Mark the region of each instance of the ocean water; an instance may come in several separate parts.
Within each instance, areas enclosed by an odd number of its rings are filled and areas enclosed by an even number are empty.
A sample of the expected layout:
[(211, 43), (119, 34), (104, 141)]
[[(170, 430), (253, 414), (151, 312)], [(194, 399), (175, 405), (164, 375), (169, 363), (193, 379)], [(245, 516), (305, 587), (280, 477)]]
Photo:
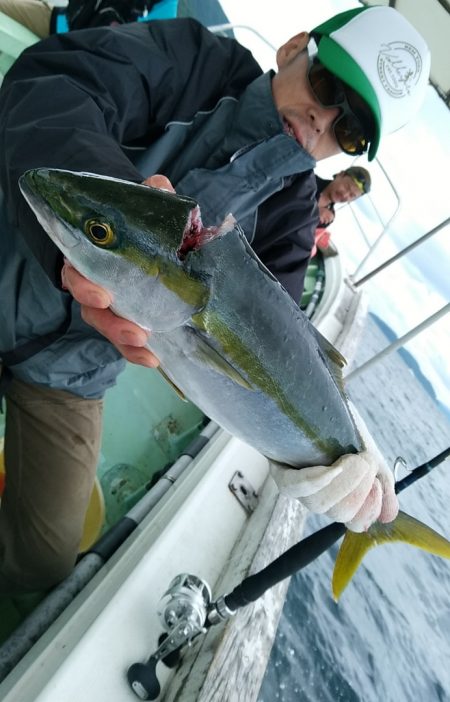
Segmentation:
[[(259, 697), (259, 702), (429, 702), (450, 702), (450, 562), (402, 544), (393, 544), (372, 549), (337, 604), (332, 598), (330, 583), (337, 547), (333, 548), (292, 578), (271, 656)], [(381, 450), (391, 465), (398, 455), (403, 456), (412, 469), (449, 447), (450, 423), (414, 376), (399, 354), (395, 352), (369, 370), (348, 383), (347, 390), (369, 427)], [(401, 508), (450, 538), (450, 459), (400, 494)], [(354, 362), (357, 366), (387, 345), (387, 338), (369, 316), (364, 333), (364, 342)], [(305, 535), (329, 522), (323, 518), (313, 517), (308, 520)]]

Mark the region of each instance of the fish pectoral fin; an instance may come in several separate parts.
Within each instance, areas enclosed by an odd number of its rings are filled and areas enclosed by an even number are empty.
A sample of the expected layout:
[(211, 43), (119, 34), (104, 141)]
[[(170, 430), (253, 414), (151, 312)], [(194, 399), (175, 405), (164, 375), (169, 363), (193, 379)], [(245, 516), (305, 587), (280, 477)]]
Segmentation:
[(193, 329), (192, 331), (196, 334), (197, 353), (201, 360), (208, 366), (217, 372), (226, 376), (244, 388), (250, 390), (254, 390), (250, 384), (237, 369), (214, 348), (211, 346), (205, 338)]
[(352, 578), (367, 552), (373, 547), (381, 544), (399, 542), (407, 543), (444, 558), (450, 559), (450, 541), (420, 521), (403, 512), (399, 512), (397, 518), (392, 522), (385, 524), (378, 522), (371, 526), (367, 532), (359, 533), (347, 531), (338, 553), (335, 564), (332, 581), (332, 589), (334, 600), (338, 599)]
[(324, 337), (320, 333), (317, 329), (313, 329), (321, 351), (327, 362), (327, 365), (340, 391), (344, 393), (344, 384), (342, 370), (347, 363), (345, 357)]
[(161, 367), (162, 366), (158, 366), (157, 369), (160, 374), (164, 379), (172, 388), (174, 391), (182, 401), (187, 402), (189, 402), (188, 401), (184, 394)]
[(316, 329), (314, 327), (314, 333), (321, 348), (324, 354), (328, 357), (330, 361), (341, 369), (346, 365), (347, 365), (347, 361), (343, 355)]

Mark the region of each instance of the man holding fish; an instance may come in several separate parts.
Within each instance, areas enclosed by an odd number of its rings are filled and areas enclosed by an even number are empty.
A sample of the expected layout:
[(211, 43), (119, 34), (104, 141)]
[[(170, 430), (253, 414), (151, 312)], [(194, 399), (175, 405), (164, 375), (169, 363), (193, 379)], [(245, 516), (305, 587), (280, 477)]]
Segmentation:
[[(278, 73), (262, 74), (251, 54), (233, 40), (215, 37), (191, 19), (76, 32), (49, 38), (25, 51), (5, 79), (0, 97), (0, 133), (2, 137), (0, 262), (2, 267), (0, 344), (7, 409), (6, 460), (8, 482), (0, 514), (0, 591), (46, 589), (66, 576), (74, 564), (97, 462), (101, 430), (101, 398), (123, 367), (123, 358), (152, 368), (158, 364), (147, 331), (112, 311), (113, 293), (78, 273), (49, 239), (19, 190), (19, 178), (28, 170), (46, 168), (89, 172), (139, 184), (150, 173), (143, 183), (196, 198), (205, 224), (218, 227), (231, 211), (256, 252), (267, 248), (267, 242), (258, 241), (258, 206), (270, 200), (280, 212), (278, 226), (270, 234), (277, 257), (276, 274), (293, 296), (296, 291), (296, 269), (303, 265), (302, 243), (297, 235), (299, 217), (314, 216), (298, 209), (309, 191), (314, 209), (314, 164), (341, 151), (353, 156), (367, 152), (374, 159), (381, 136), (402, 126), (420, 107), (428, 81), (430, 54), (421, 36), (392, 8), (380, 7), (354, 9), (330, 19), (311, 32), (294, 35), (277, 53)], [(399, 510), (390, 473), (375, 446), (351, 441), (354, 451), (320, 465), (298, 469), (280, 466), (274, 468), (280, 488), (300, 499), (313, 511), (322, 512), (360, 532), (377, 519), (390, 522)], [(240, 386), (250, 382), (251, 370), (238, 371), (209, 348), (208, 362), (240, 379)]]

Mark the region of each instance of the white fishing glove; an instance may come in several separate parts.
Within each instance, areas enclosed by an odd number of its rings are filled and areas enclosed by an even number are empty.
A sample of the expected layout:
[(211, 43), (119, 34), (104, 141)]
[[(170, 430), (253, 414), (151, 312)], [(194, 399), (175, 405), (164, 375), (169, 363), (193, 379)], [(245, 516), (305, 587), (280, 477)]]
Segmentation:
[(356, 411), (352, 407), (352, 413), (367, 450), (357, 454), (348, 454), (341, 457), (330, 466), (317, 466), (297, 469), (271, 462), (271, 473), (281, 493), (299, 500), (306, 507), (313, 512), (326, 515), (335, 521), (342, 522), (352, 531), (359, 532), (366, 531), (374, 521), (390, 522), (397, 516), (399, 505), (394, 489), (394, 477), (363, 421)]

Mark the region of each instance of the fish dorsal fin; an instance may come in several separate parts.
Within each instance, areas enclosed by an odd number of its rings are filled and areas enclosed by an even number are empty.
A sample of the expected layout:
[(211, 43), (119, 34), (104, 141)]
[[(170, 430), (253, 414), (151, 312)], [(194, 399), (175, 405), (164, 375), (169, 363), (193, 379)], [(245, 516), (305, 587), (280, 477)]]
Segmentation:
[(191, 331), (195, 335), (196, 343), (196, 348), (197, 354), (206, 365), (218, 372), (226, 376), (242, 387), (249, 390), (253, 389), (249, 382), (243, 376), (241, 372), (237, 369), (213, 347), (197, 329), (191, 327)]
[(187, 399), (184, 394), (172, 380), (162, 368), (163, 367), (159, 366), (158, 365), (157, 370), (164, 379), (172, 388), (179, 398), (185, 402), (187, 402)]
[(450, 559), (450, 542), (431, 528), (407, 514), (400, 511), (397, 517), (393, 522), (385, 524), (377, 522), (370, 527), (367, 532), (359, 533), (347, 531), (337, 556), (333, 573), (332, 584), (333, 599), (338, 599), (352, 578), (367, 552), (375, 546), (387, 543), (402, 542), (412, 545), (444, 558)]

